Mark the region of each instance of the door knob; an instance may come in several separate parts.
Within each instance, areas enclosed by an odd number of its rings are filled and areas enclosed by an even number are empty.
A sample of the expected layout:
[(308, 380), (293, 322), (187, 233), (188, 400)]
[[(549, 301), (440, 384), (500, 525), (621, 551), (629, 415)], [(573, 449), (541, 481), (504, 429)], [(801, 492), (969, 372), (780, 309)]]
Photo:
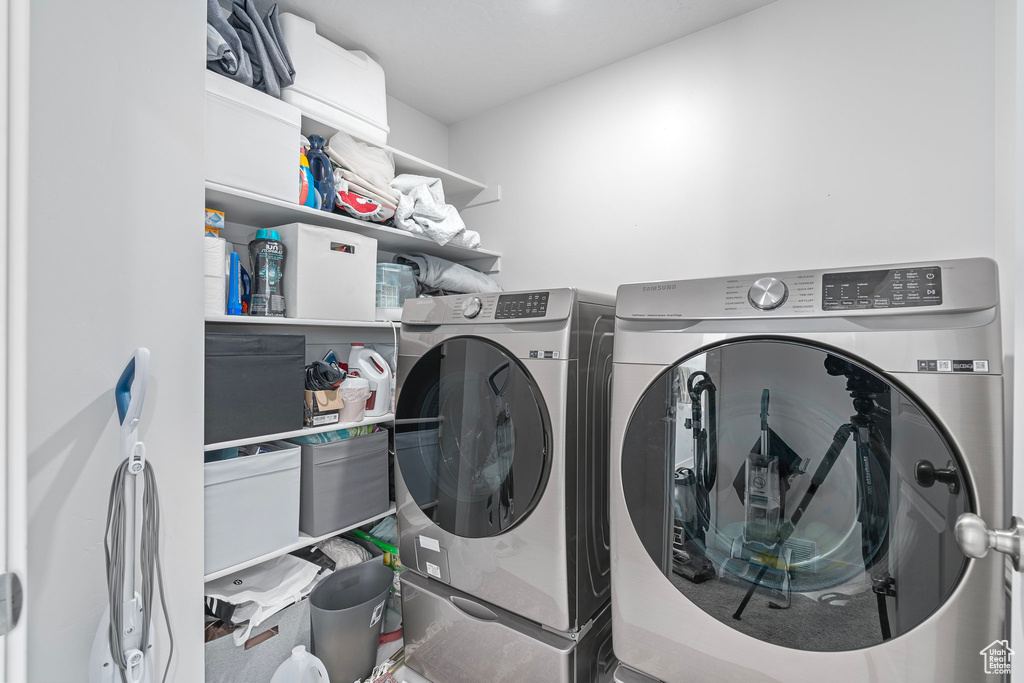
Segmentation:
[(959, 516), (955, 525), (955, 536), (959, 547), (965, 555), (978, 559), (984, 558), (990, 549), (1010, 556), (1017, 571), (1024, 571), (1021, 555), (1021, 539), (1024, 532), (1024, 521), (1012, 516), (1009, 528), (1004, 530), (990, 530), (982, 518), (972, 513), (964, 513)]
[(958, 472), (952, 462), (948, 463), (946, 469), (937, 469), (929, 460), (920, 460), (916, 462), (915, 471), (915, 479), (920, 486), (927, 488), (933, 486), (936, 482), (946, 484), (950, 492), (955, 495), (959, 494), (960, 488), (960, 480)]

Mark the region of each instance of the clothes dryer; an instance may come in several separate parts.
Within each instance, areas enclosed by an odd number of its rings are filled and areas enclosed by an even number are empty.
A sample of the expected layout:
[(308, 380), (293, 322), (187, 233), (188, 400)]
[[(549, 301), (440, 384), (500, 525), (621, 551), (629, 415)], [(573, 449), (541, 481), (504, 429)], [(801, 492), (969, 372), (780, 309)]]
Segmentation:
[(987, 663), (982, 651), (1006, 637), (1003, 561), (982, 556), (990, 540), (978, 518), (1000, 523), (1007, 519), (1008, 483), (1004, 471), (1002, 358), (996, 265), (988, 259), (971, 259), (861, 268), (846, 268), (621, 286), (618, 293), (612, 412), (611, 518), (614, 649), (621, 663), (614, 678), (621, 683), (678, 682), (697, 680), (815, 682), (825, 674), (835, 681), (896, 680), (960, 681), (984, 679)]
[[(409, 623), (423, 629), (407, 634), (407, 660), (414, 669), (426, 667), (427, 640), (437, 640), (458, 621), (470, 621), (463, 633), (529, 635), (525, 621), (565, 642), (562, 673), (552, 672), (552, 680), (575, 680), (577, 668), (569, 656), (573, 644), (593, 632), (608, 641), (607, 619), (593, 629), (609, 599), (607, 410), (614, 320), (613, 298), (566, 289), (407, 299), (402, 316), (396, 418), (396, 490), (401, 556), (406, 566), (429, 581), (407, 580), (409, 597), (404, 603), (417, 614)], [(494, 663), (494, 649), (481, 646), (475, 658), (463, 657), (434, 674), (457, 681), (456, 668), (469, 679)], [(586, 648), (610, 658), (610, 646)], [(482, 628), (496, 620), (506, 624), (505, 630)], [(534, 639), (536, 647), (550, 651), (551, 645)]]

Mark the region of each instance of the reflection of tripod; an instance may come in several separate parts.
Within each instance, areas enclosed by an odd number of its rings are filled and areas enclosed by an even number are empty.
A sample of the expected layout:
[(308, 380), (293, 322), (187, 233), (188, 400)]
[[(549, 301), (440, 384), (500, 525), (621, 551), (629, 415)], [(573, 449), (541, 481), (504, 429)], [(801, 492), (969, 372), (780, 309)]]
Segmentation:
[[(836, 431), (832, 443), (813, 475), (809, 486), (789, 521), (781, 524), (777, 535), (775, 556), (762, 564), (732, 618), (739, 620), (753, 594), (761, 583), (768, 568), (779, 564), (781, 549), (794, 532), (797, 525), (852, 435), (856, 446), (858, 505), (858, 520), (861, 525), (861, 547), (866, 571), (870, 571), (886, 553), (888, 541), (888, 483), (890, 458), (884, 439), (875, 421), (875, 415), (878, 410), (877, 396), (889, 392), (888, 385), (872, 373), (835, 356), (827, 355), (824, 368), (831, 376), (845, 376), (856, 414)], [(887, 571), (872, 573), (873, 590), (877, 595), (880, 623), (883, 639), (891, 638), (885, 597), (895, 595), (894, 581)]]

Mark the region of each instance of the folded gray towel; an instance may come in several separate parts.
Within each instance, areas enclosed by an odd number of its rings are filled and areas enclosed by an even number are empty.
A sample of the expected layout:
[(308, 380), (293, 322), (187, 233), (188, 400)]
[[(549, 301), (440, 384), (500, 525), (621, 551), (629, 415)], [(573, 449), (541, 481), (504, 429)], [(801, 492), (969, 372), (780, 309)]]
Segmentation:
[[(233, 11), (228, 21), (238, 34), (245, 51), (249, 56), (253, 73), (253, 87), (275, 97), (280, 98), (281, 88), (273, 63), (263, 39), (262, 34), (266, 29), (259, 17), (251, 0), (243, 0), (244, 5), (237, 2), (233, 3)], [(250, 15), (249, 8), (253, 11)]]
[(279, 74), (282, 87), (288, 86), (294, 83), (295, 71), (294, 65), (291, 59), (279, 21), (279, 10), (276, 2), (268, 11), (264, 19), (265, 26), (270, 37), (279, 51), (285, 67), (285, 72)]
[[(253, 74), (249, 57), (244, 49), (238, 34), (225, 17), (222, 9), (217, 0), (207, 0), (208, 8), (207, 20), (208, 24), (208, 39), (207, 68), (249, 86), (253, 86)], [(217, 43), (217, 37), (224, 43)], [(211, 47), (214, 49), (211, 57)], [(215, 45), (211, 46), (211, 39)]]
[(503, 290), (494, 280), (485, 274), (462, 265), (422, 253), (396, 254), (393, 262), (411, 266), (424, 292), (432, 294), (493, 292)]

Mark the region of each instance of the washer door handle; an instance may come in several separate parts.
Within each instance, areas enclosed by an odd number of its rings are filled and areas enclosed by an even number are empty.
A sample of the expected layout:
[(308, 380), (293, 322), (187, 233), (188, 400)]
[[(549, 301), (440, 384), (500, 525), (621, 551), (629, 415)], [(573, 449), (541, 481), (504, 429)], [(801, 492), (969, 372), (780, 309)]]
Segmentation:
[(1021, 554), (1022, 538), (1024, 534), (1024, 521), (1016, 517), (1011, 517), (1010, 528), (1003, 530), (990, 530), (982, 518), (972, 513), (964, 513), (959, 516), (955, 525), (955, 534), (958, 545), (965, 555), (978, 559), (984, 558), (991, 548), (1012, 558), (1014, 568), (1018, 571), (1024, 571)]

